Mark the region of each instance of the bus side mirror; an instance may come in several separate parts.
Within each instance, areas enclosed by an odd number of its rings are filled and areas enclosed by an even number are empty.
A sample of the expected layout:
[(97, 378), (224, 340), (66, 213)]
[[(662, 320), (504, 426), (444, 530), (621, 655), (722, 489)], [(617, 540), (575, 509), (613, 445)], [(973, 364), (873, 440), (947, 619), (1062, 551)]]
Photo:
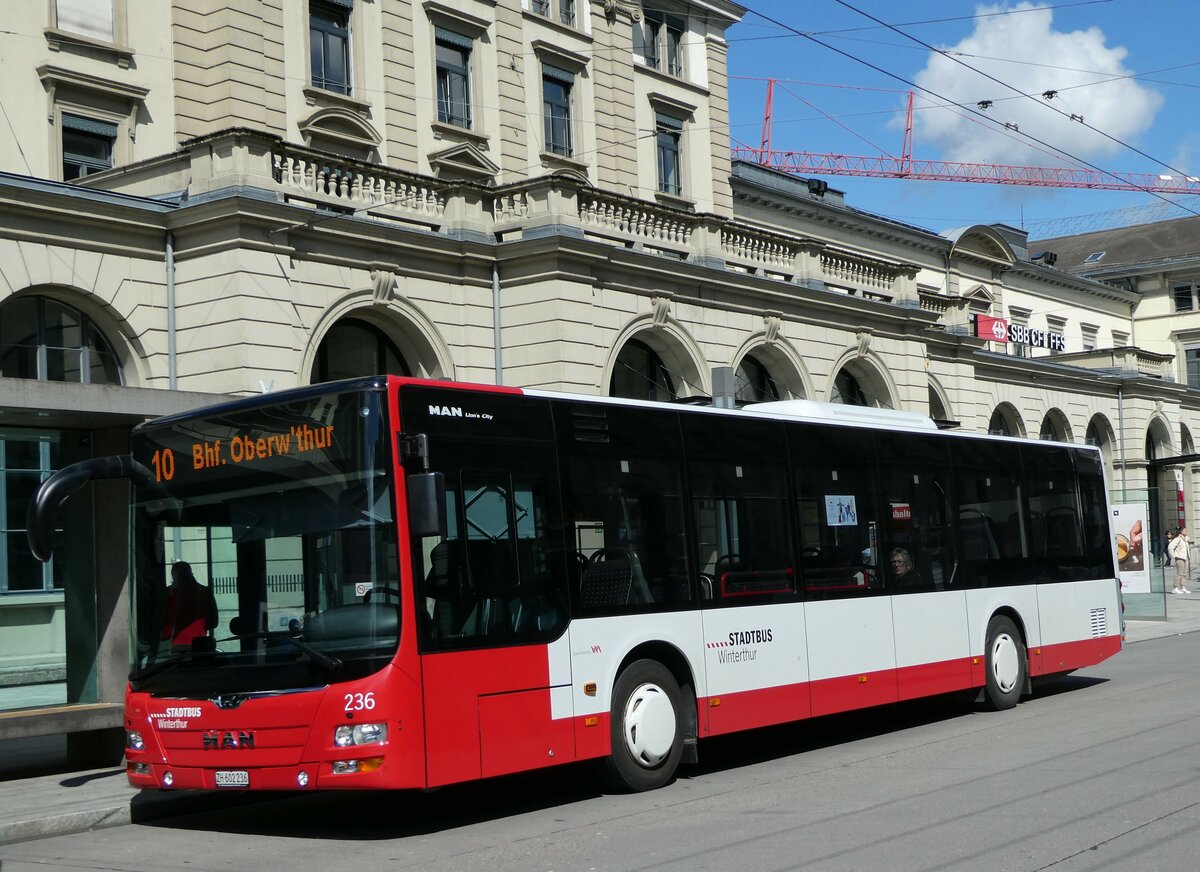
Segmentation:
[(444, 474), (439, 472), (409, 474), (406, 479), (409, 513), (409, 534), (415, 537), (438, 536), (445, 537), (447, 532), (446, 489)]

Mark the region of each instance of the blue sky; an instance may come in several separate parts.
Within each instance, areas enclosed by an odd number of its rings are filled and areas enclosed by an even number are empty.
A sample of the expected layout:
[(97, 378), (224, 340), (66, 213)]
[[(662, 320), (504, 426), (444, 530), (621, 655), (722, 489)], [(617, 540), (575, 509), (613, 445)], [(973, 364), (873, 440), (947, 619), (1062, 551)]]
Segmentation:
[[(767, 78), (779, 79), (774, 91), (772, 139), (773, 149), (866, 156), (901, 155), (908, 81), (926, 88), (915, 95), (913, 158), (1031, 166), (1071, 166), (1066, 154), (1109, 172), (1200, 176), (1200, 5), (1193, 0), (1071, 0), (1036, 3), (969, 3), (956, 0), (847, 0), (742, 0), (752, 11), (728, 33), (732, 141), (753, 146), (760, 145)], [(1007, 185), (879, 179), (829, 175), (829, 185), (845, 191), (849, 205), (938, 231), (971, 223), (1001, 222), (1029, 228), (1034, 237), (1192, 214), (1148, 193), (1016, 187)], [(762, 18), (756, 12), (813, 36), (809, 40)], [(897, 27), (902, 33), (875, 23), (856, 9)], [(1182, 198), (1200, 214), (1200, 196)], [(919, 43), (953, 53), (951, 60)]]

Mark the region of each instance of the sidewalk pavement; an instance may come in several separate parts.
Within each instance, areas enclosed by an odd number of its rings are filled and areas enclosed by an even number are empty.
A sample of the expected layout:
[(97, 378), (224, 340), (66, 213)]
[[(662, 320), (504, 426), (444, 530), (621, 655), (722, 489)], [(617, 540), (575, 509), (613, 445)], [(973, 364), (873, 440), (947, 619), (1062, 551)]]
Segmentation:
[[(211, 793), (200, 791), (140, 792), (128, 786), (123, 766), (83, 771), (72, 771), (67, 761), (65, 736), (11, 741), (0, 753), (0, 845), (56, 835), (69, 834), (202, 811), (211, 801)], [(1167, 596), (1167, 620), (1127, 620), (1126, 644), (1136, 643), (1200, 630), (1200, 591), (1190, 596)], [(269, 798), (264, 794), (244, 794), (246, 801)]]

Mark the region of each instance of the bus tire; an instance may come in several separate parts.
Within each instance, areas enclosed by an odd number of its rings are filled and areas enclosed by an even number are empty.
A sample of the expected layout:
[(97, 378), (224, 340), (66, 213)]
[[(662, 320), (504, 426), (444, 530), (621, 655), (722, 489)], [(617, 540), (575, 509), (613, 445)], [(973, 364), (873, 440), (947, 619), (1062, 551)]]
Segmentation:
[(660, 788), (672, 780), (682, 757), (684, 741), (684, 719), (681, 707), (681, 691), (673, 675), (666, 667), (654, 660), (643, 659), (630, 664), (618, 677), (613, 690), (610, 722), (612, 750), (605, 762), (605, 780), (610, 786), (622, 791), (639, 792)]
[(1012, 620), (1004, 615), (996, 615), (990, 621), (987, 629), (985, 655), (986, 681), (984, 699), (989, 708), (996, 710), (1012, 709), (1018, 702), (1027, 682), (1027, 665), (1026, 650), (1020, 633)]

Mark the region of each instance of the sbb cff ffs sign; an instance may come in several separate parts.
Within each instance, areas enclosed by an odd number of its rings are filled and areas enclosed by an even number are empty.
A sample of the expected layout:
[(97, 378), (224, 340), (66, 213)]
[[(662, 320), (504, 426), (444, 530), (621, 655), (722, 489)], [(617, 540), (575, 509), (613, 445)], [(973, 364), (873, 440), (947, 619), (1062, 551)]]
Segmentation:
[(1010, 324), (1004, 319), (980, 314), (975, 316), (975, 337), (990, 341), (1004, 343), (1013, 342), (1060, 352), (1065, 350), (1065, 334), (1038, 329), (1032, 329), (1025, 325)]

